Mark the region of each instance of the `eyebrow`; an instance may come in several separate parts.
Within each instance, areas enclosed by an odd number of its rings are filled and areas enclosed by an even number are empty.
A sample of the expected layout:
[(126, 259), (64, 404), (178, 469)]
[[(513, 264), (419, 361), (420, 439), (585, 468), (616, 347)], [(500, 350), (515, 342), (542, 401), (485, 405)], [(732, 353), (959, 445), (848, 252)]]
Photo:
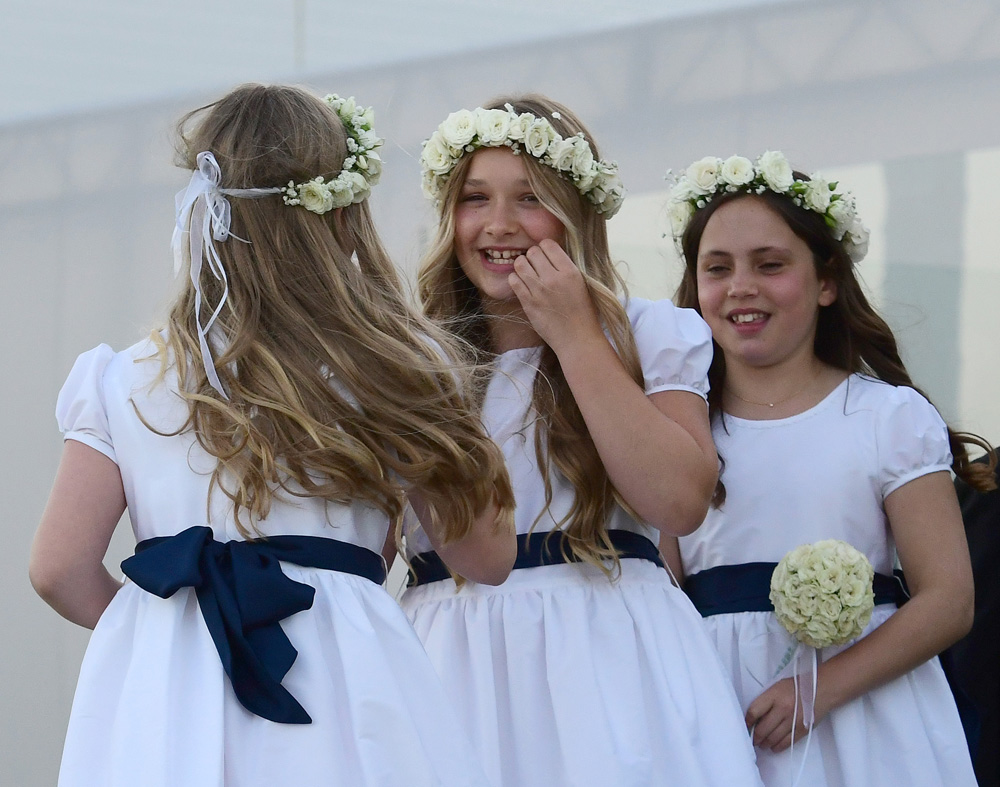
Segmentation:
[[(785, 247), (777, 246), (763, 246), (752, 249), (750, 253), (755, 255), (776, 252), (787, 254), (791, 251)], [(733, 256), (729, 251), (711, 249), (703, 252), (699, 252), (699, 257), (707, 257), (711, 256), (726, 257)]]
[[(485, 185), (488, 185), (488, 181), (484, 179), (479, 179), (467, 178), (462, 186), (467, 187), (479, 188)], [(516, 182), (515, 185), (521, 187), (531, 187), (527, 177)]]

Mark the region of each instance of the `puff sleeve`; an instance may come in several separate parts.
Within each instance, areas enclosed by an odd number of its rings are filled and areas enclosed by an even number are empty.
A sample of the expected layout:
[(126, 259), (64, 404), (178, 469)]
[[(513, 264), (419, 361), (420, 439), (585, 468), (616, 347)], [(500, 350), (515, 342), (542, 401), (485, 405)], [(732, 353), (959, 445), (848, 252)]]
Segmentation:
[(933, 472), (950, 470), (952, 461), (946, 425), (938, 412), (929, 401), (912, 388), (901, 386), (893, 389), (878, 417), (876, 431), (883, 499), (891, 493), (911, 480)]
[(713, 346), (709, 327), (694, 310), (679, 308), (669, 301), (652, 301), (631, 297), (625, 306), (632, 326), (644, 378), (646, 395), (667, 390), (685, 390), (707, 398), (709, 387), (707, 373), (713, 357)]
[(56, 419), (65, 440), (74, 440), (88, 445), (117, 463), (116, 456), (109, 429), (104, 388), (104, 374), (115, 353), (109, 345), (103, 344), (78, 357), (58, 396), (56, 408)]

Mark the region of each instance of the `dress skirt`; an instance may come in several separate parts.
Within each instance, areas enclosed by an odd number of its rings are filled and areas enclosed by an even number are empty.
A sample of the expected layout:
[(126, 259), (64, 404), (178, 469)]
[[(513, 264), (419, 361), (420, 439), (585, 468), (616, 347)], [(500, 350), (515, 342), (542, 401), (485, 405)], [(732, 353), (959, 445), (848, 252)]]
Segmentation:
[[(887, 787), (892, 784), (914, 787), (975, 787), (976, 781), (957, 708), (939, 660), (934, 659), (834, 710), (815, 725), (808, 740), (795, 741), (792, 749), (776, 753), (761, 748), (756, 755), (764, 784), (780, 787), (793, 784), (801, 769), (799, 785), (811, 787)], [(743, 709), (776, 680), (792, 676), (792, 665), (775, 674), (793, 640), (771, 612), (742, 612), (709, 616), (704, 622), (732, 679)], [(878, 605), (863, 635), (870, 633), (896, 612), (893, 605)], [(811, 691), (811, 658), (798, 658), (801, 691)], [(827, 660), (849, 645), (818, 650), (819, 661)]]
[(759, 785), (753, 751), (736, 699), (696, 610), (663, 570), (647, 560), (624, 559), (621, 579), (611, 583), (599, 569), (587, 564), (552, 565), (517, 570), (498, 588), (470, 583), (457, 590), (451, 579), (407, 589), (401, 602), (444, 682), (493, 782), (504, 787), (692, 785), (697, 787)]
[(83, 663), (64, 748), (59, 784), (63, 787), (207, 787), (261, 785), (312, 785), (464, 787), (489, 784), (432, 668), (403, 613), (382, 587), (355, 575), (282, 563), (284, 575), (317, 589), (312, 607), (280, 622), (298, 655), (282, 683), (311, 715), (312, 724), (280, 724), (252, 714), (237, 701), (191, 588), (183, 588), (165, 600), (125, 582), (95, 628)]

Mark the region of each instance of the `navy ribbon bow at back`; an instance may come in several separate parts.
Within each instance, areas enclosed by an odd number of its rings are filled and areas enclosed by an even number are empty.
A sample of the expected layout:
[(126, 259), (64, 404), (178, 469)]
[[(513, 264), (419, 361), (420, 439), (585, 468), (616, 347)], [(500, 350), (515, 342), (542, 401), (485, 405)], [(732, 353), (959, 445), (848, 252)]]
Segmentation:
[(162, 598), (170, 598), (179, 588), (194, 587), (203, 616), (239, 702), (252, 713), (275, 722), (309, 724), (312, 719), (281, 682), (298, 655), (278, 622), (312, 606), (315, 588), (284, 576), (279, 561), (355, 574), (381, 585), (386, 576), (382, 556), (356, 545), (319, 537), (284, 535), (257, 541), (214, 541), (212, 529), (196, 525), (173, 536), (144, 540), (137, 545), (136, 554), (121, 563), (122, 570), (137, 586)]

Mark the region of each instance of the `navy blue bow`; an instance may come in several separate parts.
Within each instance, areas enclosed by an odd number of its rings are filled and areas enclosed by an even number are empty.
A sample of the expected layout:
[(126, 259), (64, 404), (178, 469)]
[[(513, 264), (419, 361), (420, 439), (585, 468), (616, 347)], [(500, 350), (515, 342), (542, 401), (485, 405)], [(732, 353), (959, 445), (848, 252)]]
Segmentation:
[(279, 561), (354, 573), (381, 585), (385, 575), (381, 557), (367, 549), (331, 539), (306, 536), (277, 536), (257, 541), (214, 541), (211, 528), (196, 525), (170, 537), (152, 538), (137, 544), (136, 554), (121, 563), (122, 570), (139, 587), (162, 598), (168, 598), (182, 587), (195, 587), (198, 603), (225, 670), (240, 703), (254, 714), (276, 722), (310, 724), (310, 715), (280, 683), (298, 655), (278, 622), (311, 607), (316, 589), (283, 575)]

